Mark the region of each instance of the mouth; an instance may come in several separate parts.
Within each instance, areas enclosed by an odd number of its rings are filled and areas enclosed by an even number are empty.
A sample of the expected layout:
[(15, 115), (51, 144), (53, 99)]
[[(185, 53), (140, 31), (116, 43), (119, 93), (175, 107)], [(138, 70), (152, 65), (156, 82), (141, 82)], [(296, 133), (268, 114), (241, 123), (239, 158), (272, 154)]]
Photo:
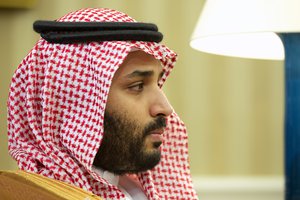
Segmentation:
[(164, 128), (160, 128), (152, 131), (151, 130), (149, 134), (163, 135), (165, 129)]
[(157, 129), (153, 131), (152, 131), (148, 134), (149, 138), (153, 144), (154, 147), (157, 148), (162, 144), (163, 140), (163, 138), (164, 128), (160, 128), (162, 129)]

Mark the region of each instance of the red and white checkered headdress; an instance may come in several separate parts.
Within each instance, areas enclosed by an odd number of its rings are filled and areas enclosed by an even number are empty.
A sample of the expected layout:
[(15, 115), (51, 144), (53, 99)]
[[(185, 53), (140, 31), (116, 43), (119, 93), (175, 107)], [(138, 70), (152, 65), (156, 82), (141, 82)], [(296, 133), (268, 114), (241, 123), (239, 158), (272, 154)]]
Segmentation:
[[(67, 182), (92, 192), (106, 199), (122, 199), (125, 195), (115, 186), (110, 184), (92, 171), (92, 164), (103, 137), (103, 125), (104, 113), (109, 91), (113, 76), (132, 48), (137, 48), (153, 56), (161, 62), (165, 73), (160, 82), (161, 86), (175, 64), (177, 54), (161, 44), (152, 42), (130, 41), (112, 41), (71, 44), (51, 44), (41, 38), (31, 51), (23, 60), (14, 74), (11, 85), (8, 103), (8, 125), (9, 151), (12, 157), (17, 160), (20, 169), (36, 173), (59, 180)], [(162, 147), (162, 154), (161, 161), (154, 169), (138, 174), (139, 179), (144, 190), (149, 199), (197, 199), (191, 180), (188, 159), (187, 135), (185, 126), (174, 112), (168, 119)], [(109, 9), (82, 9), (63, 16), (59, 21), (136, 22), (124, 13)]]

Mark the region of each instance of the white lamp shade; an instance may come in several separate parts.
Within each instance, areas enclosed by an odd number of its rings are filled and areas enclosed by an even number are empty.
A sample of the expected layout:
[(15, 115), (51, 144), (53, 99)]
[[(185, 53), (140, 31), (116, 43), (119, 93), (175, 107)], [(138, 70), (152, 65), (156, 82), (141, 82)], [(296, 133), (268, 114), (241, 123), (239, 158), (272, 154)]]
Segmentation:
[(190, 44), (192, 48), (205, 52), (231, 56), (236, 56), (250, 58), (273, 59), (284, 59), (284, 50), (282, 42), (276, 33), (291, 32), (300, 32), (300, 0), (214, 0), (207, 0), (204, 6), (192, 36)]

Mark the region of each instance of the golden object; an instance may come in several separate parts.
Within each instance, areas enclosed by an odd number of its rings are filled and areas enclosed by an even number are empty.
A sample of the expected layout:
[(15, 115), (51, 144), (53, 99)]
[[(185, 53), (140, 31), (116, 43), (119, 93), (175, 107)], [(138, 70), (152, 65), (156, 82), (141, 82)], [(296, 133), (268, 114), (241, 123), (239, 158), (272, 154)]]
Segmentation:
[(0, 194), (1, 200), (56, 200), (101, 200), (101, 198), (78, 187), (56, 180), (45, 177), (40, 175), (19, 170), (15, 171), (0, 171)]

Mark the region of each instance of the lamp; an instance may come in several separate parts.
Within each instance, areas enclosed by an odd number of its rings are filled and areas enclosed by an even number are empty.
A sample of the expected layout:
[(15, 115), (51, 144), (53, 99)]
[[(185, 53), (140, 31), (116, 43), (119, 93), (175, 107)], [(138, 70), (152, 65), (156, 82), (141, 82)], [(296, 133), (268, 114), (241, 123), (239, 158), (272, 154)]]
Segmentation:
[(250, 0), (246, 1), (236, 0), (207, 0), (204, 5), (202, 12), (192, 35), (190, 44), (192, 48), (209, 53), (219, 54), (229, 56), (235, 56), (249, 58), (285, 60), (285, 128), (284, 132), (285, 144), (285, 199), (288, 200), (300, 199), (300, 10), (300, 0)]

